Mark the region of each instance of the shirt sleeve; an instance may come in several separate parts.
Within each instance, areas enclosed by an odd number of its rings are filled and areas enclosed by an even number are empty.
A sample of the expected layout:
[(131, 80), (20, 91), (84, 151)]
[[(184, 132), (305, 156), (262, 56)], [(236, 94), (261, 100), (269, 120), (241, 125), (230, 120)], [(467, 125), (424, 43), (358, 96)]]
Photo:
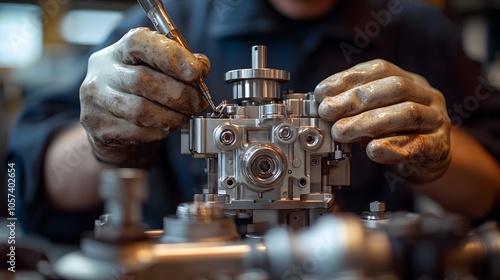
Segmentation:
[[(78, 233), (88, 229), (94, 223), (86, 217), (99, 217), (94, 214), (99, 209), (93, 209), (83, 213), (64, 213), (53, 208), (47, 204), (44, 189), (44, 168), (64, 168), (65, 173), (69, 173), (74, 169), (63, 162), (44, 165), (44, 153), (52, 138), (59, 132), (79, 121), (78, 87), (73, 87), (50, 93), (41, 91), (29, 92), (19, 117), (13, 126), (9, 134), (9, 143), (7, 159), (8, 163), (15, 163), (16, 179), (17, 215), (25, 232), (40, 234), (58, 242), (72, 242), (71, 237), (80, 237)], [(70, 174), (60, 174), (67, 178)]]

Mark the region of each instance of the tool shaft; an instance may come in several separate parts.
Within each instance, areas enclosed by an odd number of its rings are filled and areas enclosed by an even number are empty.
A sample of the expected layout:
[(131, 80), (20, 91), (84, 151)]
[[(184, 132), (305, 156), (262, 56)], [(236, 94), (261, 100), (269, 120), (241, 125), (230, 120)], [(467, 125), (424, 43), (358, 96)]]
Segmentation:
[[(184, 48), (191, 52), (189, 47), (182, 35), (179, 31), (175, 26), (172, 20), (164, 8), (162, 2), (159, 0), (137, 0), (143, 9), (150, 20), (151, 20), (157, 31), (180, 44)], [(202, 78), (201, 80), (195, 83), (195, 84), (202, 94), (214, 112), (217, 112), (217, 108), (212, 100), (212, 99), (207, 86)]]

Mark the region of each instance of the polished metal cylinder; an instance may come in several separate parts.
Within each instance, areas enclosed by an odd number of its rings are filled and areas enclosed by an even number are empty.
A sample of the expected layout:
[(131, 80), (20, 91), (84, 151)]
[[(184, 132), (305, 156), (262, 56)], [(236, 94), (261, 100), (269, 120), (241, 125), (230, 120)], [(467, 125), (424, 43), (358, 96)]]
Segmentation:
[(233, 84), (233, 98), (238, 101), (242, 102), (247, 101), (255, 101), (264, 103), (274, 101), (280, 99), (281, 91), (281, 83), (285, 82), (290, 80), (290, 73), (286, 71), (282, 70), (267, 68), (267, 51), (266, 46), (260, 45), (252, 46), (252, 68), (248, 69), (237, 69), (226, 72), (225, 78), (226, 82)]
[(267, 47), (263, 45), (256, 45), (252, 47), (252, 68), (266, 68), (267, 66)]
[(110, 219), (113, 223), (122, 224), (127, 224), (142, 222), (142, 204), (145, 200), (147, 196), (146, 179), (147, 175), (143, 170), (135, 169), (110, 169), (102, 172), (101, 177), (100, 195), (105, 202), (105, 213), (111, 214)]

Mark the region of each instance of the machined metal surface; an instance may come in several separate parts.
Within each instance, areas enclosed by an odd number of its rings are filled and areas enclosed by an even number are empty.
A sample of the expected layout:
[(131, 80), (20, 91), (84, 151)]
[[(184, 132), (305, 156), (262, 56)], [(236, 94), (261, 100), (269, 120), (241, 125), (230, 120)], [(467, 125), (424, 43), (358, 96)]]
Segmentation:
[(104, 202), (104, 206), (105, 214), (95, 221), (95, 226), (94, 231), (96, 238), (103, 240), (114, 241), (123, 241), (141, 239), (145, 238), (142, 220), (142, 204), (145, 200), (147, 196), (146, 175), (145, 171), (137, 169), (110, 169), (102, 172), (101, 177), (100, 195)]
[(458, 232), (455, 226), (447, 226), (449, 220), (434, 217), (412, 216), (410, 223), (401, 224), (404, 214), (398, 215), (383, 228), (366, 229), (357, 215), (347, 214), (336, 215), (326, 214), (312, 226), (295, 232), (282, 227), (274, 228), (264, 235), (239, 241), (210, 241), (161, 244), (151, 240), (122, 243), (109, 243), (89, 238), (82, 240), (82, 251), (70, 253), (62, 257), (53, 268), (63, 279), (132, 279), (137, 280), (172, 279), (176, 280), (217, 279), (255, 279), (242, 277), (258, 276), (262, 279), (356, 279), (378, 280), (429, 279), (499, 279), (498, 260), (500, 253), (500, 230), (494, 226), (479, 229), (474, 232)]
[(246, 69), (239, 69), (228, 71), (225, 76), (227, 82), (231, 83), (233, 87), (233, 98), (239, 102), (246, 101), (256, 101), (279, 100), (281, 94), (280, 87), (281, 83), (285, 82), (290, 80), (290, 73), (283, 70), (267, 68), (267, 50), (266, 46), (260, 45), (252, 46), (252, 68)]
[[(105, 202), (105, 214), (96, 221), (94, 234), (86, 235), (81, 242), (81, 251), (69, 253), (56, 262), (53, 269), (62, 279), (185, 280), (206, 280), (341, 279), (394, 280), (417, 279), (500, 279), (500, 230), (492, 224), (469, 233), (461, 220), (408, 213), (390, 213), (382, 201), (371, 202), (369, 210), (362, 213), (362, 218), (352, 214), (332, 215), (331, 209), (335, 201), (335, 188), (350, 185), (350, 146), (334, 141), (330, 134), (331, 125), (318, 117), (318, 105), (311, 93), (289, 93), (281, 98), (280, 83), (289, 80), (289, 72), (267, 68), (266, 48), (255, 45), (252, 49), (252, 68), (233, 70), (226, 74), (227, 80), (233, 84), (234, 103), (223, 101), (217, 108), (217, 112), (206, 117), (192, 117), (189, 130), (183, 130), (183, 151), (206, 160), (207, 184), (202, 193), (194, 195), (194, 202), (179, 204), (176, 215), (164, 217), (164, 230), (143, 231), (141, 204), (146, 195), (144, 171), (125, 169), (108, 170), (102, 175), (101, 194)], [(140, 1), (158, 7), (160, 1)], [(176, 30), (168, 24), (159, 28)]]
[(183, 203), (178, 206), (175, 217), (164, 217), (164, 232), (160, 239), (162, 243), (210, 242), (219, 241), (230, 241), (240, 239), (235, 224), (233, 220), (225, 216), (225, 210), (222, 203), (196, 202)]
[[(331, 124), (320, 119), (317, 112), (318, 104), (311, 93), (289, 93), (282, 97), (279, 85), (289, 79), (289, 73), (282, 70), (267, 68), (266, 46), (253, 46), (251, 50), (252, 56), (252, 68), (232, 70), (226, 73), (226, 81), (233, 85), (234, 104), (224, 100), (219, 106), (221, 115), (191, 118), (189, 130), (183, 130), (184, 138), (189, 141), (189, 149), (182, 152), (190, 153), (196, 158), (203, 158), (207, 159), (208, 185), (204, 193), (211, 194), (220, 201), (220, 195), (227, 195), (229, 199), (225, 206), (226, 210), (262, 210), (273, 209), (277, 210), (329, 208), (334, 204), (332, 190), (339, 186), (346, 186), (350, 184), (350, 145), (335, 142), (330, 135)], [(319, 197), (330, 196), (322, 201), (305, 198), (314, 195)]]

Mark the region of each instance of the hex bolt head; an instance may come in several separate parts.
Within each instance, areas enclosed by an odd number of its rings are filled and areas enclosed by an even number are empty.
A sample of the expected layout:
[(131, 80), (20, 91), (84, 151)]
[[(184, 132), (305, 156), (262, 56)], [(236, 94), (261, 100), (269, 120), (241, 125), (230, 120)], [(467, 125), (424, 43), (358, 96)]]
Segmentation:
[(386, 206), (385, 202), (378, 201), (374, 201), (370, 203), (370, 211), (373, 212), (385, 212), (386, 210)]

